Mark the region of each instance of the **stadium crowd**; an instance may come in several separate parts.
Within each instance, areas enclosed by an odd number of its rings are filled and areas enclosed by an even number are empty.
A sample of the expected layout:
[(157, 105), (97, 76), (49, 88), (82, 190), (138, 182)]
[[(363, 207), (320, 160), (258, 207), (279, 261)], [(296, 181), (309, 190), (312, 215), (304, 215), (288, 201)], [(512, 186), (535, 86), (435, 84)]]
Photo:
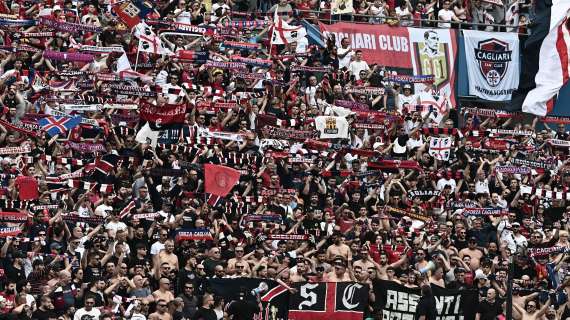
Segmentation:
[[(174, 21), (207, 28), (203, 35), (161, 37), (170, 51), (207, 52), (215, 64), (138, 51), (138, 40), (112, 9), (115, 1), (4, 0), (0, 26), (0, 100), (3, 108), (0, 123), (1, 206), (0, 221), (0, 319), (227, 319), (224, 300), (209, 293), (205, 279), (248, 277), (275, 279), (293, 292), (293, 283), (308, 281), (355, 281), (372, 285), (366, 318), (376, 319), (380, 307), (375, 302), (372, 286), (375, 279), (388, 279), (413, 288), (429, 283), (448, 288), (480, 290), (479, 320), (504, 317), (510, 257), (514, 257), (514, 319), (565, 319), (570, 316), (567, 297), (569, 207), (565, 197), (570, 179), (570, 170), (566, 172), (568, 145), (547, 143), (551, 139), (570, 140), (564, 124), (553, 127), (537, 119), (524, 125), (516, 114), (502, 114), (452, 106), (422, 106), (412, 84), (384, 80), (389, 71), (383, 66), (368, 64), (346, 39), (329, 39), (323, 49), (302, 42), (269, 47), (269, 24), (256, 28), (232, 28), (230, 23), (244, 18), (235, 11), (259, 17), (275, 12), (288, 17), (291, 24), (300, 18), (314, 19), (317, 14), (302, 11), (318, 8), (320, 18), (330, 16), (330, 2), (313, 0), (247, 1), (216, 0), (208, 11), (201, 1), (154, 1), (148, 24), (157, 34), (160, 24), (149, 21)], [(374, 23), (415, 24), (414, 19), (436, 19), (438, 27), (450, 27), (450, 22), (505, 23), (507, 5), (480, 1), (354, 1), (355, 13), (373, 16), (360, 19)], [(136, 137), (145, 124), (135, 108), (147, 103), (185, 105), (184, 120), (176, 135), (142, 144)], [(96, 54), (94, 62), (71, 61), (43, 51), (64, 51), (74, 56), (82, 45), (121, 48), (136, 71), (116, 82), (130, 89), (108, 86), (109, 78), (98, 75), (118, 75), (121, 55), (114, 51)], [(355, 108), (366, 110), (348, 114), (349, 139), (319, 140), (306, 134), (315, 131), (315, 117)], [(241, 171), (240, 180), (228, 196), (218, 198), (206, 193), (204, 165), (221, 164)], [(81, 125), (56, 136), (37, 129), (37, 120), (47, 115), (61, 115), (68, 103), (81, 106), (70, 112), (83, 116)], [(41, 25), (11, 24), (5, 21), (46, 18), (103, 29), (96, 33), (83, 29), (61, 31)], [(449, 137), (453, 141), (447, 155), (429, 153), (429, 141), (435, 137)], [(239, 73), (223, 66), (234, 54), (258, 63)], [(226, 39), (263, 45), (257, 49), (224, 47)], [(532, 18), (531, 0), (521, 1), (521, 22)], [(106, 167), (100, 176), (101, 155), (118, 155), (119, 161)], [(132, 88), (160, 88), (157, 95), (134, 94)], [(182, 237), (179, 230), (207, 230), (197, 238), (195, 233)], [(369, 86), (383, 90), (350, 90)], [(345, 109), (333, 106), (342, 99)], [(488, 136), (491, 131), (503, 139)]]

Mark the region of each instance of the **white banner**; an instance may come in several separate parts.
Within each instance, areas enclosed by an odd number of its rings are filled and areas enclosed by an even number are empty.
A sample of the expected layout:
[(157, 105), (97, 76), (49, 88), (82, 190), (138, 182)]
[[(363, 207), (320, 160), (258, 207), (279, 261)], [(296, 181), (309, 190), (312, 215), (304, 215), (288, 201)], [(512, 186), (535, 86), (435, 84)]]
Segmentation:
[(520, 70), (519, 69), (519, 42), (517, 33), (506, 33), (463, 30), (469, 83), (469, 93), (483, 99), (493, 101), (506, 101), (511, 99), (511, 94), (518, 87)]

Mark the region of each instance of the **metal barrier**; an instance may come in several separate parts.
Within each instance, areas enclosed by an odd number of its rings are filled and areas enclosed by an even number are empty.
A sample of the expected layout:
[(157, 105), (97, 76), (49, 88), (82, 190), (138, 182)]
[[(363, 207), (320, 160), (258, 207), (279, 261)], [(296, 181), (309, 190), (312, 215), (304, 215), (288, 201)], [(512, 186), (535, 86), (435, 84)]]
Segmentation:
[[(460, 30), (466, 29), (469, 30), (483, 30), (491, 26), (495, 31), (516, 32), (522, 35), (528, 35), (528, 31), (525, 33), (519, 33), (520, 26), (514, 26), (502, 24), (477, 23), (469, 22), (459, 22), (438, 20), (426, 19), (418, 19), (414, 18), (409, 20), (401, 20), (391, 17), (379, 17), (371, 15), (355, 14), (348, 14), (334, 15), (330, 14), (330, 10), (323, 11), (317, 10), (304, 10), (294, 9), (293, 14), (310, 22), (321, 22), (327, 24), (332, 24), (338, 22), (346, 22), (366, 24), (389, 24), (384, 21), (390, 20), (399, 22), (393, 26), (420, 27), (440, 28), (439, 23), (451, 24), (452, 28)], [(230, 15), (252, 18), (252, 15), (257, 16), (272, 18), (273, 13), (261, 12), (234, 12)], [(382, 22), (376, 23), (370, 21), (377, 20)], [(322, 17), (327, 15), (328, 18)], [(366, 21), (361, 21), (362, 18)]]

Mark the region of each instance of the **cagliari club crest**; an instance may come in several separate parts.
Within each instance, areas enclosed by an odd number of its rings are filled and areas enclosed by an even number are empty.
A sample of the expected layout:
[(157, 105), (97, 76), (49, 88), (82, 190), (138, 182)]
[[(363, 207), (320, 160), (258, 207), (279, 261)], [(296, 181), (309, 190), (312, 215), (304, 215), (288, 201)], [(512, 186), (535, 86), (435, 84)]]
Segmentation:
[(475, 48), (475, 57), (478, 63), (480, 72), (491, 87), (497, 87), (507, 72), (509, 63), (511, 60), (512, 51), (509, 47), (509, 43), (494, 38), (491, 39), (480, 41), (477, 48)]

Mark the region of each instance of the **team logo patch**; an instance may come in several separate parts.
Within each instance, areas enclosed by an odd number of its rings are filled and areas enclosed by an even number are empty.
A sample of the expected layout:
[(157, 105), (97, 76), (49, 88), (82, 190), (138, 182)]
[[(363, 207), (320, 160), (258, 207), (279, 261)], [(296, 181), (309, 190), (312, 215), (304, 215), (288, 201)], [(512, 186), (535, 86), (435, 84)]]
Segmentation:
[(475, 57), (478, 62), (480, 71), (486, 80), (487, 83), (492, 87), (498, 86), (505, 75), (508, 69), (509, 62), (511, 62), (512, 51), (509, 47), (509, 43), (495, 39), (487, 39), (489, 40), (480, 41), (477, 48), (475, 50)]

